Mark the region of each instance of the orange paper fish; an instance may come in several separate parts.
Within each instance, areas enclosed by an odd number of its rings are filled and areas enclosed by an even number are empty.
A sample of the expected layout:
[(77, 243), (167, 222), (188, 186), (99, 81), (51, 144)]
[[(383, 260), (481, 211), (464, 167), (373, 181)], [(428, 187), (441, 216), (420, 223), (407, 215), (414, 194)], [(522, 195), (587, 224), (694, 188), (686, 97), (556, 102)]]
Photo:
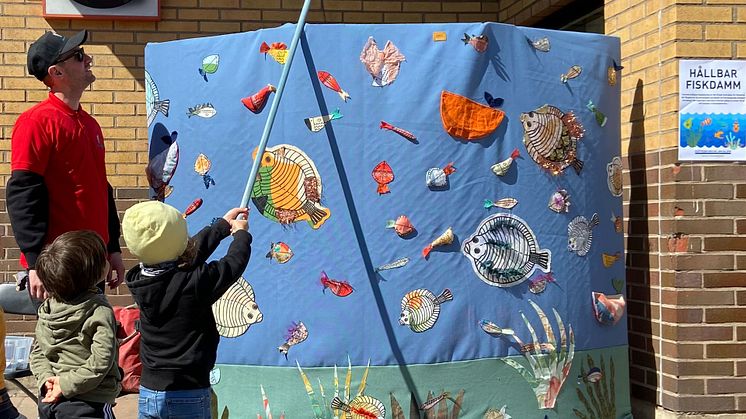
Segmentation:
[(389, 165), (386, 161), (382, 161), (373, 169), (372, 176), (378, 184), (377, 193), (382, 194), (389, 193), (390, 191), (388, 184), (394, 180), (394, 175), (393, 171)]

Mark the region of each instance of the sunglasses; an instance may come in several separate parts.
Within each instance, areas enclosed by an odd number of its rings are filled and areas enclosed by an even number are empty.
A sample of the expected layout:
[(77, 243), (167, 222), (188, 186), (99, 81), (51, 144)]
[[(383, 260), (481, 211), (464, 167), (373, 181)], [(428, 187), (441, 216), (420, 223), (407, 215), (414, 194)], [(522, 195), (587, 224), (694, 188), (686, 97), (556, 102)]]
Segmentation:
[(53, 63), (53, 64), (57, 64), (65, 61), (73, 57), (79, 62), (83, 62), (85, 57), (85, 53), (83, 48), (79, 48), (71, 51), (63, 56), (59, 57), (58, 60)]

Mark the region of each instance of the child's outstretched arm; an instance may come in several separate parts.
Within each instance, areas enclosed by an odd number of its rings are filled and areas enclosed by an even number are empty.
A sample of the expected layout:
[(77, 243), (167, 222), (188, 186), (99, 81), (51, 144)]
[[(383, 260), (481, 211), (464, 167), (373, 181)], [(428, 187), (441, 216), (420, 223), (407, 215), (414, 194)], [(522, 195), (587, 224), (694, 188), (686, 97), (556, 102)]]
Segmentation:
[(76, 368), (59, 373), (59, 385), (63, 395), (68, 399), (95, 389), (106, 377), (112, 366), (117, 363), (116, 354), (117, 343), (115, 330), (116, 324), (112, 309), (106, 306), (99, 306), (83, 325), (83, 331), (92, 337), (89, 357), (86, 362)]
[[(237, 222), (236, 218), (240, 215), (244, 215), (247, 220), (248, 216), (248, 208), (234, 208), (229, 211), (220, 219), (216, 218), (211, 225), (207, 226), (194, 236), (192, 239), (196, 248), (196, 255), (192, 266), (198, 266), (204, 264), (211, 255), (220, 244), (223, 239), (233, 232), (233, 227), (231, 222)], [(229, 233), (226, 233), (223, 228), (223, 221), (228, 222)]]

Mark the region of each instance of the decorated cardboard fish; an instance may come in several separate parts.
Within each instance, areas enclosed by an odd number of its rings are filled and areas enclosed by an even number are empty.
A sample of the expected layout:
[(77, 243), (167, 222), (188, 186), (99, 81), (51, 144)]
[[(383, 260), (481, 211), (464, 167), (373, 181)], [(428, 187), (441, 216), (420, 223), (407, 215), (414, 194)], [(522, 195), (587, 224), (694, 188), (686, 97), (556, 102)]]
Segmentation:
[(577, 156), (577, 149), (578, 141), (584, 136), (585, 130), (572, 111), (564, 113), (557, 107), (550, 105), (545, 105), (535, 110), (520, 114), (520, 120), (524, 130), (523, 141), (530, 156), (540, 166), (554, 175), (560, 174), (565, 168), (572, 166), (579, 175), (584, 163)]
[(317, 132), (324, 128), (328, 122), (333, 120), (340, 119), (344, 116), (340, 112), (340, 108), (336, 108), (330, 115), (317, 116), (304, 119), (305, 125), (313, 132)]
[[(314, 229), (318, 229), (331, 215), (329, 209), (319, 204), (322, 192), (322, 181), (314, 163), (303, 151), (293, 145), (285, 144), (266, 148), (264, 153), (261, 157), (259, 168), (252, 192), (252, 201), (262, 215), (285, 226), (300, 221), (305, 221)], [(252, 152), (252, 158), (256, 160), (258, 147)]]
[(329, 72), (323, 71), (318, 71), (317, 74), (319, 79), (323, 85), (336, 92), (337, 92), (341, 99), (345, 102), (351, 98), (349, 94), (341, 88), (337, 81)]
[(289, 51), (287, 45), (282, 42), (273, 42), (270, 46), (266, 42), (262, 42), (259, 52), (266, 55), (270, 55), (275, 61), (282, 65), (286, 62)]
[(187, 115), (190, 119), (193, 116), (197, 116), (203, 118), (211, 118), (216, 115), (217, 111), (211, 103), (203, 103), (205, 104), (200, 104), (193, 107), (188, 108)]
[(287, 263), (294, 255), (293, 251), (286, 243), (282, 242), (278, 242), (276, 243), (271, 243), (270, 250), (265, 256), (270, 259), (274, 259), (276, 261), (281, 264)]
[(145, 72), (145, 84), (146, 104), (147, 126), (150, 126), (158, 113), (162, 113), (166, 117), (168, 117), (170, 104), (170, 100), (168, 99), (161, 100), (160, 98), (158, 89), (155, 83), (152, 79), (147, 69)]
[(340, 410), (344, 413), (344, 419), (385, 419), (386, 413), (385, 407), (381, 401), (371, 396), (360, 394), (347, 403), (343, 402), (339, 397), (335, 396), (332, 400), (330, 405), (331, 409)]
[(557, 213), (565, 213), (569, 212), (569, 207), (571, 206), (570, 197), (569, 193), (564, 189), (559, 189), (552, 194), (549, 200), (548, 207), (551, 210)]
[(585, 256), (590, 250), (593, 238), (592, 229), (599, 224), (599, 218), (598, 214), (594, 213), (590, 221), (583, 216), (576, 216), (568, 225), (568, 250), (575, 253), (579, 256)]
[(198, 70), (199, 74), (203, 77), (204, 81), (208, 81), (207, 75), (216, 73), (219, 67), (219, 54), (213, 54), (207, 56), (203, 58), (201, 66)]
[(250, 96), (241, 99), (242, 104), (253, 113), (256, 114), (261, 113), (265, 106), (271, 93), (276, 92), (276, 88), (272, 84), (268, 84), (256, 93)]
[(608, 188), (612, 195), (618, 197), (622, 196), (623, 190), (622, 176), (623, 170), (621, 159), (619, 156), (614, 156), (612, 161), (607, 164), (607, 182)]
[(471, 35), (464, 33), (462, 40), (466, 46), (467, 44), (472, 45), (476, 52), (483, 53), (487, 50), (489, 43), (489, 38), (483, 34), (478, 36), (473, 34)]
[(291, 326), (287, 330), (285, 337), (285, 342), (278, 347), (279, 352), (283, 354), (287, 359), (287, 355), (290, 348), (303, 342), (308, 338), (309, 334), (307, 328), (302, 321), (298, 322), (293, 322)]
[(428, 169), (426, 173), (426, 184), (428, 188), (435, 190), (446, 188), (448, 185), (448, 176), (456, 171), (452, 161), (445, 166), (446, 167), (441, 168), (437, 167)]
[(443, 90), (441, 93), (440, 112), (442, 125), (447, 133), (456, 138), (467, 140), (478, 140), (487, 136), (498, 128), (504, 117), (504, 111), (481, 104), (463, 96)]
[(592, 292), (593, 309), (596, 318), (599, 323), (607, 325), (615, 325), (620, 321), (624, 313), (626, 303), (622, 294), (608, 296), (599, 292)]
[(419, 289), (411, 291), (404, 296), (401, 303), (401, 312), (399, 321), (400, 325), (404, 325), (409, 326), (411, 330), (417, 333), (423, 332), (432, 328), (438, 319), (440, 311), (440, 305), (445, 302), (453, 300), (453, 296), (450, 290), (446, 288), (441, 294), (437, 297), (427, 289)]
[(373, 37), (369, 37), (360, 55), (360, 60), (364, 65), (366, 70), (373, 78), (372, 85), (378, 87), (384, 87), (394, 82), (399, 74), (401, 64), (406, 58), (390, 40), (386, 42), (383, 51), (379, 49)]
[(263, 319), (263, 315), (259, 309), (255, 301), (255, 296), (252, 286), (242, 277), (228, 288), (228, 290), (213, 304), (212, 309), (218, 332), (222, 337), (234, 338), (243, 334), (248, 330), (251, 325), (261, 322)]
[(516, 147), (513, 151), (510, 156), (506, 159), (493, 165), (491, 169), (494, 174), (498, 176), (503, 176), (507, 173), (515, 159), (517, 159), (520, 155), (519, 151)]
[(390, 183), (394, 180), (394, 175), (393, 171), (390, 166), (386, 161), (382, 161), (374, 168), (372, 172), (372, 176), (378, 185), (377, 191), (379, 194), (385, 194), (390, 192), (388, 185)]
[(211, 167), (211, 162), (209, 158), (204, 154), (200, 153), (197, 158), (195, 162), (194, 167), (195, 172), (201, 176), (205, 187), (207, 190), (211, 186), (215, 186), (215, 181), (209, 174)]

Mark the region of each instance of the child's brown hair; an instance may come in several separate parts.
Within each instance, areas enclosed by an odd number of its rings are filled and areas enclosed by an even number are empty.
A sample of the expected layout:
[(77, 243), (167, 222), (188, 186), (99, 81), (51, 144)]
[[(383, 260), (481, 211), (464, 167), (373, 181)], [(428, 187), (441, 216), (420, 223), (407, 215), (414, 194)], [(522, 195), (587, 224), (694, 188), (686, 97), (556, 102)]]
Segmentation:
[(88, 291), (94, 289), (96, 284), (104, 277), (107, 267), (107, 251), (104, 242), (96, 232), (88, 230), (65, 232), (44, 248), (37, 259), (35, 268), (39, 277), (47, 292), (55, 299), (68, 302)]

